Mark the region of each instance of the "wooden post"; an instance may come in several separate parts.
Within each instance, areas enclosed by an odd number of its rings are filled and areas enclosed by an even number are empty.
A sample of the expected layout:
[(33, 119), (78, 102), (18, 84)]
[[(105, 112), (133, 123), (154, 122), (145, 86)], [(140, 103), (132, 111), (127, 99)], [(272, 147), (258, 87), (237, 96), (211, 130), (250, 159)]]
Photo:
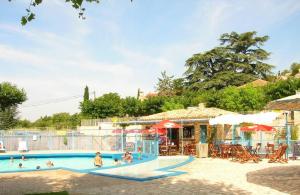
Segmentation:
[(194, 125), (195, 136), (195, 140), (196, 144), (200, 142), (200, 123), (199, 122), (195, 122)]

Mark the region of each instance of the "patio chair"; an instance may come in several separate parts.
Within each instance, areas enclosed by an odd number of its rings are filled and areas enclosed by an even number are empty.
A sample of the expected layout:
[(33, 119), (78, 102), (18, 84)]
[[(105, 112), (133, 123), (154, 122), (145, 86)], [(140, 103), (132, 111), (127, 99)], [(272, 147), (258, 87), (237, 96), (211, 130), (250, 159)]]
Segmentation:
[(239, 145), (235, 147), (237, 148), (238, 161), (239, 159), (240, 163), (244, 163), (249, 161), (251, 160), (256, 163), (260, 162), (259, 161), (259, 157), (254, 154), (252, 154), (248, 151), (247, 150), (244, 146)]
[(196, 155), (196, 145), (194, 144), (189, 144), (188, 147), (188, 155)]
[(283, 163), (287, 163), (288, 161), (288, 159), (284, 158), (286, 151), (288, 147), (288, 145), (284, 144), (282, 145), (277, 149), (272, 156), (271, 154), (269, 158), (271, 159), (267, 162), (271, 163), (278, 162)]
[(159, 147), (159, 151), (160, 155), (166, 156), (168, 153), (168, 146), (164, 145), (160, 145)]
[(5, 153), (6, 151), (5, 147), (4, 146), (3, 141), (0, 141), (0, 153)]
[(268, 157), (274, 153), (274, 144), (267, 143), (267, 146), (265, 146), (266, 153), (265, 158), (270, 158)]
[(219, 152), (217, 148), (216, 149), (213, 143), (210, 143), (209, 146), (209, 151), (210, 157), (214, 158), (218, 157), (218, 154)]
[(226, 144), (222, 144), (220, 145), (221, 153), (221, 158), (228, 158), (229, 156), (230, 150), (230, 146)]
[(261, 149), (262, 144), (261, 143), (257, 143), (255, 148), (253, 150), (252, 148), (252, 153), (253, 155), (257, 155), (258, 156)]
[(175, 145), (170, 145), (169, 148), (169, 155), (176, 155), (178, 153), (177, 148), (177, 146)]
[(25, 141), (19, 141), (18, 150), (20, 152), (27, 152), (28, 151), (27, 142)]

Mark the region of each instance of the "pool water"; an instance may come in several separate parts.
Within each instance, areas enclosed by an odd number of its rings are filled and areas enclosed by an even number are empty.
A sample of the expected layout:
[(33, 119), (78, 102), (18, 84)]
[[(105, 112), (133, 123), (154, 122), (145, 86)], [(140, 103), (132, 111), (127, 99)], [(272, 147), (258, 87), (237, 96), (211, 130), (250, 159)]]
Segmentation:
[[(49, 160), (53, 162), (55, 166), (50, 168), (54, 168), (62, 167), (79, 170), (91, 169), (98, 168), (94, 166), (94, 158), (92, 157), (59, 157), (53, 158), (49, 157), (51, 158), (29, 158), (25, 160), (18, 159), (14, 159), (12, 163), (9, 159), (4, 159), (0, 160), (0, 172), (8, 171), (12, 171), (29, 170), (36, 169), (37, 165), (41, 167), (41, 169), (45, 169), (49, 168), (46, 164)], [(113, 160), (112, 158), (102, 158), (103, 162), (103, 167), (107, 167), (112, 166), (114, 165)], [(19, 163), (22, 163), (22, 168), (19, 168)]]

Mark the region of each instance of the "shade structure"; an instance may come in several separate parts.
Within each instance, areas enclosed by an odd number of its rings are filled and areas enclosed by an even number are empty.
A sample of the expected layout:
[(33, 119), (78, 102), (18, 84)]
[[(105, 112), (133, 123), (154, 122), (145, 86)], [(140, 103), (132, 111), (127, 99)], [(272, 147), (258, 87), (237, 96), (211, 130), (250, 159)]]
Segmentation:
[(275, 121), (276, 117), (281, 113), (271, 112), (261, 112), (263, 113), (249, 114), (244, 115), (242, 114), (235, 114), (223, 115), (210, 119), (209, 122), (210, 125), (225, 124), (234, 125), (238, 125), (241, 123), (255, 123), (259, 120), (260, 124), (271, 124), (274, 119)]
[(256, 124), (256, 125), (241, 127), (240, 130), (244, 132), (254, 131), (258, 131), (271, 132), (276, 131), (276, 129), (275, 128), (271, 126), (263, 125)]
[(158, 129), (152, 128), (150, 129), (146, 129), (141, 132), (144, 134), (151, 134), (166, 135), (167, 133), (167, 129)]
[(152, 126), (151, 128), (154, 129), (160, 129), (175, 128), (182, 128), (182, 126), (176, 123), (169, 120), (164, 120), (160, 122), (159, 123)]
[(116, 129), (112, 131), (112, 133), (121, 134), (122, 133), (127, 134), (140, 133), (143, 131), (141, 130), (136, 129), (134, 130), (128, 130)]

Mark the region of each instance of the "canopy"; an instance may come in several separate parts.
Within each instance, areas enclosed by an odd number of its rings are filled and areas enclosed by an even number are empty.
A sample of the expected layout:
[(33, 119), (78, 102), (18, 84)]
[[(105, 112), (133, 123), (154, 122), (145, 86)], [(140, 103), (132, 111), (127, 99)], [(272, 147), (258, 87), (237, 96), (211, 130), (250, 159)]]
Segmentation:
[(152, 129), (147, 129), (142, 131), (143, 134), (151, 134), (166, 135), (167, 134), (167, 130), (165, 128), (163, 129), (158, 129), (150, 128)]
[(175, 128), (182, 128), (182, 126), (176, 123), (169, 120), (164, 120), (160, 122), (159, 123), (152, 126), (151, 128), (156, 129), (160, 129)]
[(117, 130), (113, 130), (112, 133), (116, 133), (119, 134), (124, 133), (125, 134), (136, 133), (140, 133), (143, 131), (141, 130), (136, 129), (134, 130), (129, 130), (115, 129)]
[(239, 114), (232, 114), (219, 116), (209, 120), (209, 124), (211, 125), (222, 124), (237, 125), (241, 123), (257, 123), (259, 120), (260, 124), (269, 124), (273, 122), (280, 113), (272, 112), (261, 112), (263, 113), (251, 114), (245, 114), (247, 115)]
[(277, 130), (271, 126), (263, 125), (256, 124), (256, 125), (241, 127), (240, 130), (245, 132), (252, 131), (262, 131), (271, 132)]

